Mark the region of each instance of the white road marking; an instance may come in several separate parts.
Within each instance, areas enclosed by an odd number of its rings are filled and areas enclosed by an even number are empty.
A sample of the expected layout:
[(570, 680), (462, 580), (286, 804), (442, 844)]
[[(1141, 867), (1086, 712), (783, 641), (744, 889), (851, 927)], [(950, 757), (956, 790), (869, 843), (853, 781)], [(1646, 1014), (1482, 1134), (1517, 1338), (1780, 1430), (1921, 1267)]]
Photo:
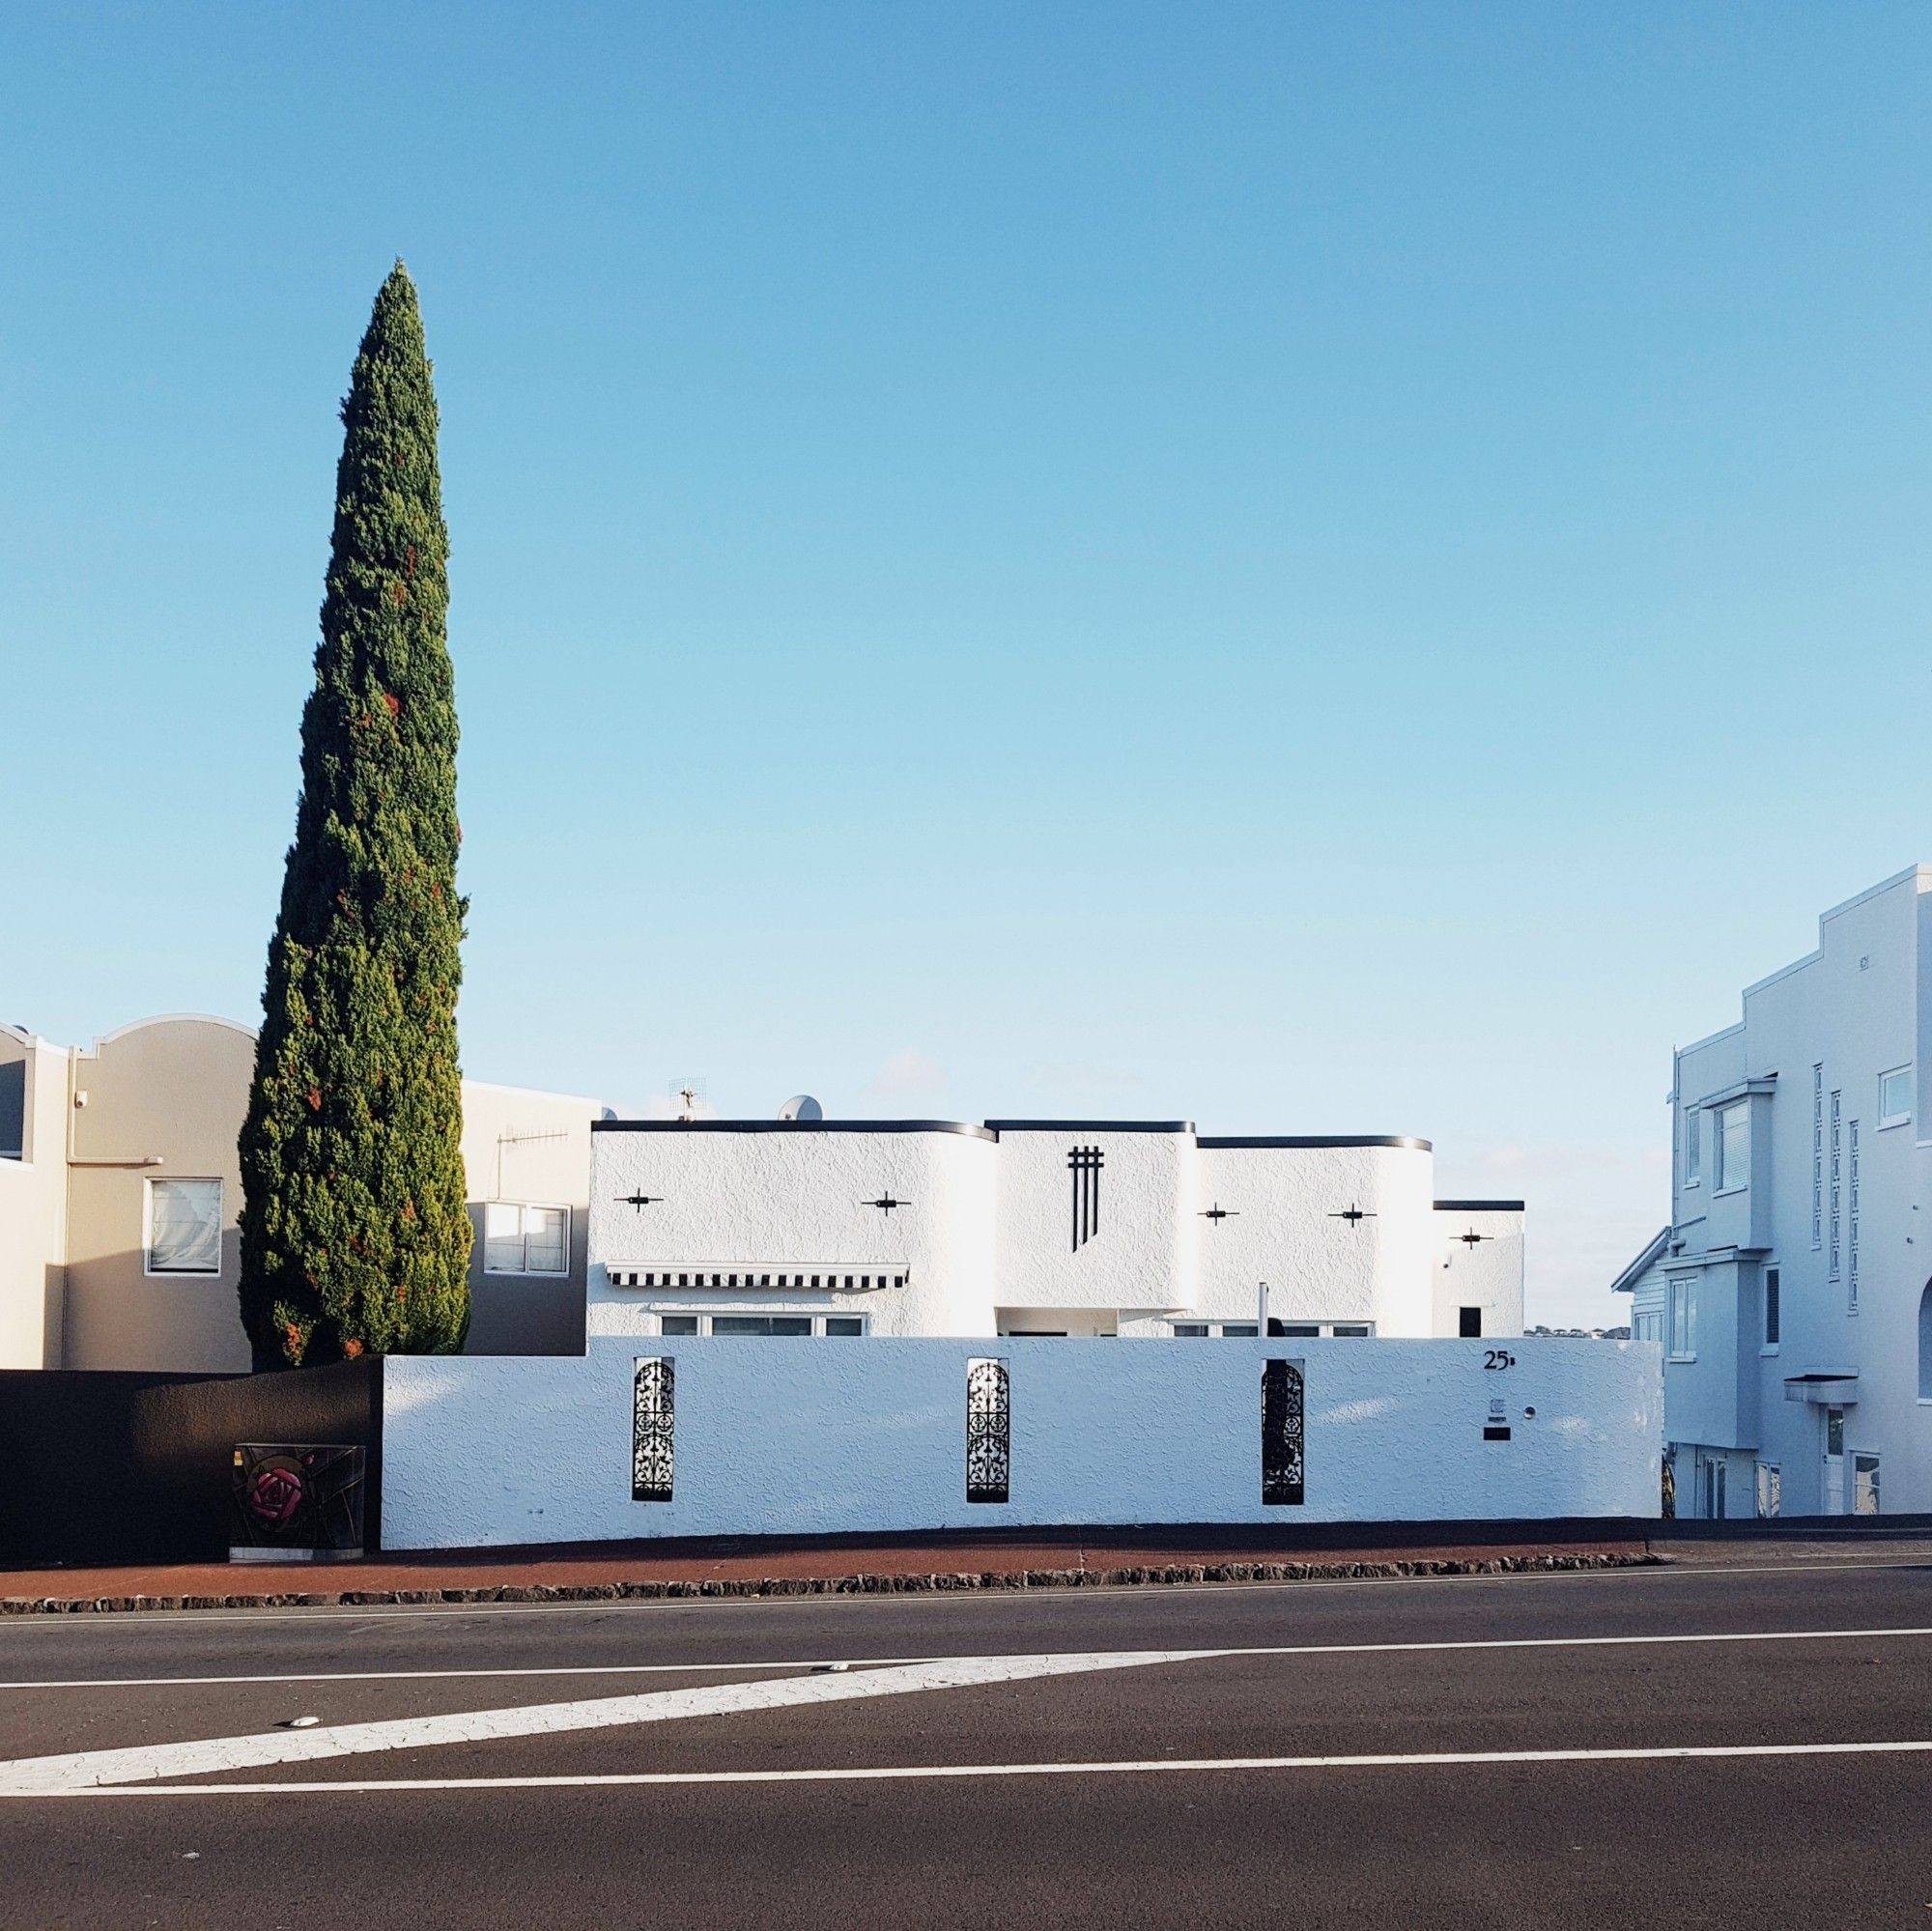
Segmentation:
[(728, 1771), (207, 1784), (58, 1785), (41, 1789), (0, 1788), (0, 1796), (71, 1798), (248, 1796), (284, 1800), (290, 1794), (372, 1794), (403, 1792), (653, 1786), (867, 1782), (1059, 1776), (1385, 1769), (1819, 1757), (1932, 1752), (1932, 1740), (1891, 1741), (1334, 1755)]
[[(551, 1678), (757, 1671), (806, 1671), (840, 1668), (872, 1669), (956, 1660), (926, 1657), (886, 1657), (797, 1660), (737, 1661), (550, 1666), (389, 1670), (131, 1678), (26, 1680), (0, 1683), (0, 1691), (301, 1684), (340, 1682)], [(1187, 1658), (1270, 1658), (1504, 1650), (1578, 1649), (1605, 1647), (1915, 1638), (1932, 1637), (1932, 1626), (1753, 1632), (1661, 1633), (1585, 1636), (1391, 1641), (1387, 1642), (1207, 1647), (1184, 1652)], [(1072, 1652), (1076, 1657), (1114, 1652)]]
[(0, 1795), (46, 1794), (68, 1788), (197, 1775), (456, 1743), (493, 1741), (999, 1683), (1083, 1672), (1129, 1668), (1187, 1661), (1196, 1653), (1186, 1650), (958, 1658), (868, 1671), (649, 1692), (628, 1696), (505, 1708), (157, 1745), (146, 1745), (0, 1762)]

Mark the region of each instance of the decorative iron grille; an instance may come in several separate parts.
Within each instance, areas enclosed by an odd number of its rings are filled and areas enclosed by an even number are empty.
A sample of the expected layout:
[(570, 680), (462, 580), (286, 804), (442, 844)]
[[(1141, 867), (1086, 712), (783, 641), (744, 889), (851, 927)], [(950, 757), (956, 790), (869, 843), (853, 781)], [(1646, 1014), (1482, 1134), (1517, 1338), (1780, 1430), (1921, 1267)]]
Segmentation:
[(674, 1463), (674, 1361), (669, 1357), (637, 1358), (634, 1395), (633, 1496), (637, 1502), (669, 1502), (672, 1498)]
[(1304, 1384), (1301, 1370), (1288, 1359), (1270, 1358), (1264, 1364), (1262, 1390), (1262, 1500), (1264, 1505), (1300, 1505), (1304, 1498)]
[(1009, 1491), (1010, 1431), (1009, 1376), (1005, 1360), (983, 1358), (967, 1362), (966, 1444), (966, 1499), (970, 1503), (1007, 1503)]

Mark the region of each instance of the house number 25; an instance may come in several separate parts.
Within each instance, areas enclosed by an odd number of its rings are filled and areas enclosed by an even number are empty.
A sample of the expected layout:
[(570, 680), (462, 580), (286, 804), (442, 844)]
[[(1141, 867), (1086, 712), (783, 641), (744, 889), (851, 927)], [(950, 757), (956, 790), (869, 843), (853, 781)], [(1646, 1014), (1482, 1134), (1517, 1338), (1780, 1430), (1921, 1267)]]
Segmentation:
[(1515, 1364), (1515, 1356), (1507, 1350), (1497, 1349), (1486, 1349), (1484, 1369), (1497, 1371), (1511, 1369)]

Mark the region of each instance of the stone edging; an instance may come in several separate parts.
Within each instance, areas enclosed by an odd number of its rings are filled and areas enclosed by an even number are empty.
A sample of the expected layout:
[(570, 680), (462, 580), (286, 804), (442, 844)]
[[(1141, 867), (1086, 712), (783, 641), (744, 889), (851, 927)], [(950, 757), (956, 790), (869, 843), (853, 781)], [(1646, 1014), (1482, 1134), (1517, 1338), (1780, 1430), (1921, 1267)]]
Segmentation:
[(963, 1591), (1144, 1586), (1199, 1583), (1369, 1579), (1580, 1572), (1656, 1566), (1666, 1559), (1649, 1550), (1381, 1561), (1272, 1562), (997, 1572), (652, 1581), (571, 1585), (538, 1584), (433, 1589), (377, 1589), (163, 1596), (0, 1597), (0, 1616), (174, 1610), (515, 1603), (578, 1603), (730, 1598), (879, 1595)]

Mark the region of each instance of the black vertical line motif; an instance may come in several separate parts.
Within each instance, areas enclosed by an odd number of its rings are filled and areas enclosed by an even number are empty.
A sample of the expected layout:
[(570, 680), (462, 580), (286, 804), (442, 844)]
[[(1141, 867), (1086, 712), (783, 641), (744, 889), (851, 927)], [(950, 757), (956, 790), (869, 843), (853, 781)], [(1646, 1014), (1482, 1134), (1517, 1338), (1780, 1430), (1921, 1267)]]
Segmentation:
[(1074, 1147), (1067, 1154), (1067, 1163), (1072, 1178), (1071, 1217), (1072, 1250), (1077, 1251), (1099, 1232), (1099, 1175), (1105, 1159), (1102, 1150), (1096, 1147)]

